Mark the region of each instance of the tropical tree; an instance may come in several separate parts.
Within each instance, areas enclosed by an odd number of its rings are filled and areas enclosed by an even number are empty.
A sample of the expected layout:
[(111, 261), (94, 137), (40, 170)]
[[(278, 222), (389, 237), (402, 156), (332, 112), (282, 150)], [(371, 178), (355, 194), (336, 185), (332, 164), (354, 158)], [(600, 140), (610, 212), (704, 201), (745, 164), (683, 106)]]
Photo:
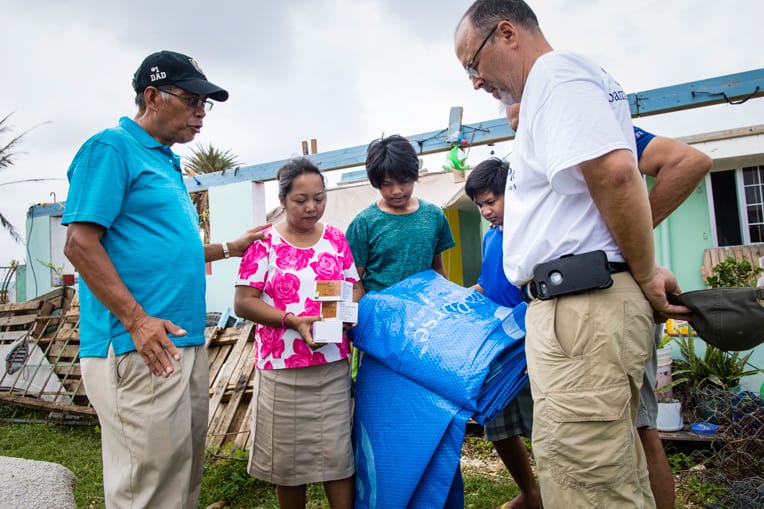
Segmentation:
[(241, 164), (238, 160), (236, 155), (232, 154), (230, 150), (221, 150), (214, 147), (211, 143), (206, 147), (200, 143), (191, 148), (192, 156), (186, 160), (186, 172), (196, 174), (224, 171), (237, 166)]
[[(28, 130), (14, 137), (8, 142), (0, 146), (0, 172), (14, 164), (14, 159), (17, 154), (16, 149), (22, 139), (29, 131)], [(0, 224), (18, 244), (22, 242), (22, 237), (17, 229), (6, 217), (0, 209)], [(0, 135), (4, 135), (11, 130), (11, 126), (7, 123), (12, 113), (10, 113), (0, 120)]]
[[(236, 155), (232, 154), (230, 150), (222, 150), (215, 148), (210, 142), (206, 148), (203, 144), (199, 143), (196, 146), (191, 148), (192, 156), (186, 159), (184, 171), (186, 175), (196, 175), (204, 173), (223, 172), (229, 169), (237, 167), (241, 164)], [(200, 227), (203, 233), (203, 240), (206, 244), (210, 240), (209, 221), (209, 200), (207, 191), (192, 192), (191, 196), (200, 220)]]

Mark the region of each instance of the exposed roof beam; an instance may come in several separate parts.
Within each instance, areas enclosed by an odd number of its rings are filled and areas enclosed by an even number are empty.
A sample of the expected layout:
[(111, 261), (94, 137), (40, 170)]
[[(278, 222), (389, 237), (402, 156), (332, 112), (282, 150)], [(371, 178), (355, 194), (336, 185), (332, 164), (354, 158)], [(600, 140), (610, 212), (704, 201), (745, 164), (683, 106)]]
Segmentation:
[[(640, 117), (728, 102), (733, 104), (764, 96), (764, 68), (629, 94), (628, 97), (633, 117)], [(201, 191), (219, 185), (226, 185), (243, 181), (266, 181), (275, 179), (277, 170), (288, 160), (275, 161), (244, 166), (231, 170), (185, 177), (186, 186), (190, 192)], [(462, 126), (463, 137), (470, 141), (470, 145), (479, 145), (510, 140), (515, 136), (504, 117)], [(367, 144), (314, 154), (308, 156), (323, 172), (363, 165), (365, 161)], [(440, 130), (408, 136), (417, 150), (422, 155), (449, 150), (453, 146), (447, 142), (448, 129), (444, 128)]]

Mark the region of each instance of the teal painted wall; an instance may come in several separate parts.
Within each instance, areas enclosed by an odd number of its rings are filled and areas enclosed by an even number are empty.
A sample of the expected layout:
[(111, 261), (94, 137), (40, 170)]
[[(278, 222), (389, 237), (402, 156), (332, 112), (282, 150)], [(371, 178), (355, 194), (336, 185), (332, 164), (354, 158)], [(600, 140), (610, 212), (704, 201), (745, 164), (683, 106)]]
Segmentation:
[[(252, 185), (228, 185), (213, 187), (209, 192), (210, 224), (210, 243), (217, 243), (238, 239), (244, 231), (252, 227)], [(233, 308), (235, 285), (240, 258), (232, 258), (212, 262), (212, 274), (207, 277), (206, 286), (206, 296), (207, 312), (224, 312), (228, 307)]]
[(20, 265), (17, 270), (15, 276), (16, 300), (18, 302), (23, 302), (27, 300), (26, 285), (27, 265)]
[[(674, 272), (683, 291), (699, 290), (705, 287), (701, 272), (703, 261), (703, 253), (705, 249), (714, 247), (713, 242), (711, 219), (706, 184), (704, 180), (678, 209), (655, 229), (656, 260), (659, 264), (669, 268)], [(764, 373), (745, 378), (740, 382), (744, 389), (758, 392), (764, 380)], [(751, 367), (764, 368), (764, 347), (758, 346), (750, 360)], [(701, 356), (705, 350), (705, 342), (696, 340), (696, 349)], [(674, 345), (673, 352), (675, 357), (679, 356), (678, 346)], [(653, 179), (648, 179), (648, 186), (651, 186)]]
[(26, 300), (29, 300), (53, 290), (51, 274), (51, 270), (38, 260), (45, 262), (50, 262), (51, 236), (51, 221), (49, 215), (38, 215), (34, 216), (28, 215), (26, 225), (27, 258), (26, 263), (27, 268), (26, 287)]
[[(654, 233), (657, 263), (672, 270), (675, 274), (683, 291), (702, 289), (704, 285), (701, 274), (704, 249), (713, 247), (712, 240), (712, 228), (708, 204), (708, 197), (704, 180), (695, 190), (682, 205), (657, 227)], [(648, 185), (651, 186), (653, 179), (649, 179)]]

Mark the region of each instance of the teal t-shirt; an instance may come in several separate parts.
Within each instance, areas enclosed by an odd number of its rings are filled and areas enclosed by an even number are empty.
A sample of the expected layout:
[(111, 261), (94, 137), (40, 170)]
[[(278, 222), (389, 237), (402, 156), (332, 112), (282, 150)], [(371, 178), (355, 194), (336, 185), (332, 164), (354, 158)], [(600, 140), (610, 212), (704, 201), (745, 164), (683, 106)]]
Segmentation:
[[(62, 224), (78, 222), (97, 223), (105, 228), (101, 243), (129, 291), (149, 315), (171, 321), (187, 331), (187, 335), (170, 338), (180, 347), (204, 344), (205, 308), (205, 279), (203, 247), (198, 230), (198, 218), (183, 181), (179, 159), (168, 146), (162, 145), (131, 119), (122, 117), (118, 126), (95, 135), (84, 144), (75, 157), (67, 173), (70, 184)], [(134, 350), (133, 340), (122, 324), (90, 291), (84, 281), (80, 280), (80, 357), (106, 357), (110, 342), (118, 355)]]
[(454, 246), (455, 242), (446, 218), (441, 209), (435, 205), (419, 199), (419, 209), (409, 214), (392, 214), (383, 211), (374, 203), (359, 213), (350, 224), (346, 233), (356, 265), (365, 269), (361, 280), (366, 291), (380, 291), (414, 274), (431, 268), (433, 257), (437, 254)]

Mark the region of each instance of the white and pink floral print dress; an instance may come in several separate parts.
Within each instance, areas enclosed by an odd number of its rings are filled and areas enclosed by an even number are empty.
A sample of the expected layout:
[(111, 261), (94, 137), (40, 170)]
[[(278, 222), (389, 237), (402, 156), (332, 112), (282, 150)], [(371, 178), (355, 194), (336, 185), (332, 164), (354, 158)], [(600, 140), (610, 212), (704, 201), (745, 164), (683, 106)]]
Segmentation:
[[(348, 243), (342, 231), (330, 225), (325, 225), (319, 242), (308, 248), (296, 247), (286, 241), (274, 227), (268, 228), (264, 239), (254, 242), (244, 254), (240, 263), (237, 286), (249, 286), (260, 290), (262, 300), (280, 310), (291, 312), (298, 316), (320, 316), (320, 303), (314, 299), (315, 282), (321, 280), (344, 280), (355, 283), (359, 278)], [(349, 354), (349, 344), (346, 335), (340, 344), (329, 343), (313, 352), (295, 330), (258, 324), (255, 336), (255, 365), (257, 369), (279, 369), (305, 367), (333, 362), (347, 358)]]

